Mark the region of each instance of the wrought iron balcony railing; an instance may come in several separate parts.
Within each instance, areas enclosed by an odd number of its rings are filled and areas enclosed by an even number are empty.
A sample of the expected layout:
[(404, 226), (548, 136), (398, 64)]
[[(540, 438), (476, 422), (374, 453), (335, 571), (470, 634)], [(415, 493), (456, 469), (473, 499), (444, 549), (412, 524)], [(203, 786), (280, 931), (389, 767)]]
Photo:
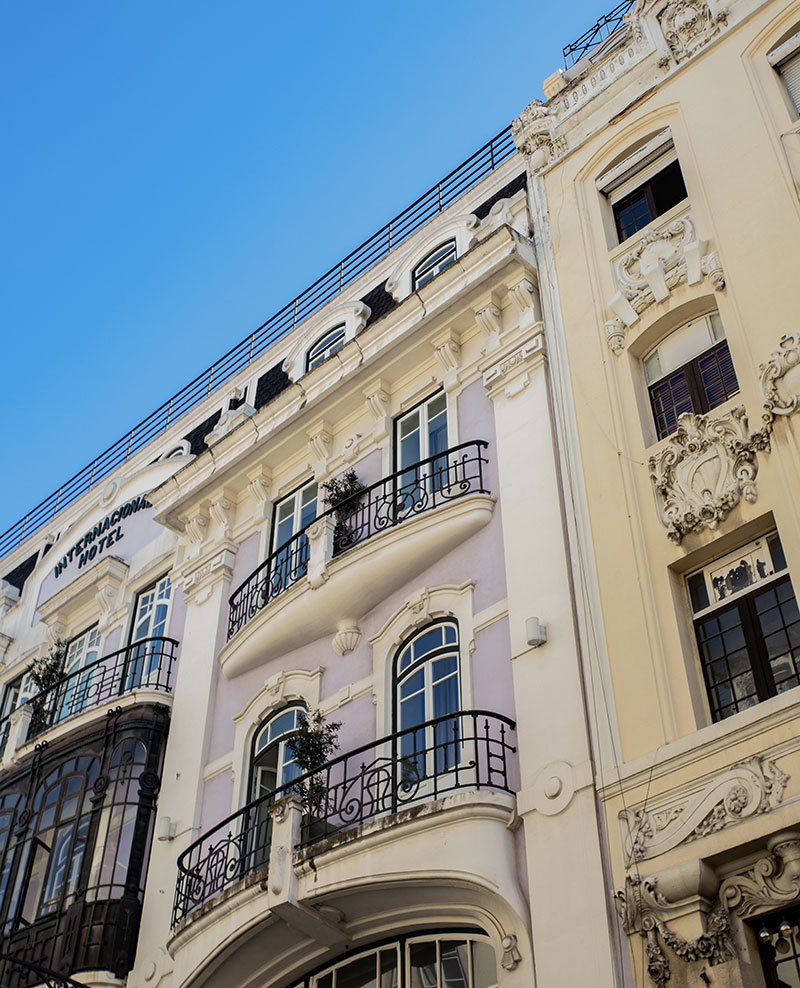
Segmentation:
[(141, 640), (101, 658), (63, 677), (57, 684), (27, 700), (32, 712), (27, 735), (28, 742), (48, 729), (73, 717), (82, 712), (139, 689), (172, 692), (171, 679), (178, 641), (168, 638), (156, 637)]
[(44, 988), (87, 988), (84, 984), (62, 974), (58, 974), (38, 965), (14, 957), (6, 954), (0, 954), (0, 988), (27, 988), (34, 985)]
[(333, 555), (337, 556), (356, 545), (413, 517), (469, 494), (488, 493), (484, 480), (484, 466), (489, 462), (482, 453), (489, 445), (480, 439), (454, 447), (384, 478), (327, 510), (273, 552), (230, 596), (228, 638), (232, 638), (253, 616), (274, 598), (307, 573), (310, 556), (309, 529), (329, 517), (334, 520)]
[(624, 16), (634, 5), (635, 0), (622, 0), (613, 9), (599, 18), (595, 24), (570, 44), (563, 48), (563, 55), (566, 69), (568, 69), (582, 58), (593, 48), (616, 32), (624, 23)]
[(191, 844), (178, 858), (178, 875), (173, 913), (173, 926), (218, 893), (269, 864), (272, 827), (271, 807), (282, 797), (294, 792), (301, 793), (304, 807), (298, 847), (305, 847), (374, 818), (461, 789), (488, 789), (513, 793), (510, 781), (510, 757), (517, 749), (509, 741), (516, 724), (506, 716), (481, 710), (455, 712), (393, 734), (336, 757), (317, 770), (301, 776), (238, 810)]

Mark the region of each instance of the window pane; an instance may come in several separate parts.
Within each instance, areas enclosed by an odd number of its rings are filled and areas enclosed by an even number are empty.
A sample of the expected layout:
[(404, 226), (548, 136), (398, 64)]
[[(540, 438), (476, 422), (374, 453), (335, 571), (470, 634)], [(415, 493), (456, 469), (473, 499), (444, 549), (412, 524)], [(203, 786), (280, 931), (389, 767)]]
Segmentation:
[(412, 943), (409, 950), (410, 956), (410, 982), (411, 988), (436, 988), (437, 982), (436, 946), (435, 942), (425, 942), (421, 943)]
[(469, 968), (468, 945), (465, 941), (455, 942), (442, 942), (440, 946), (441, 960), (442, 988), (469, 988)]
[(671, 434), (677, 427), (678, 418), (681, 414), (694, 411), (687, 375), (685, 371), (681, 370), (650, 387), (650, 394), (657, 434), (659, 439)]
[(650, 180), (650, 184), (656, 209), (656, 215), (662, 214), (687, 197), (687, 193), (679, 163), (676, 159)]
[(472, 943), (473, 963), (473, 988), (492, 988), (497, 982), (496, 964), (494, 951), (491, 945), (480, 941)]
[(697, 364), (702, 384), (707, 409), (712, 409), (739, 392), (738, 382), (732, 362), (727, 342), (724, 341), (710, 352), (698, 358)]
[(336, 970), (336, 988), (377, 988), (377, 957), (374, 953), (364, 957), (359, 958), (341, 967)]

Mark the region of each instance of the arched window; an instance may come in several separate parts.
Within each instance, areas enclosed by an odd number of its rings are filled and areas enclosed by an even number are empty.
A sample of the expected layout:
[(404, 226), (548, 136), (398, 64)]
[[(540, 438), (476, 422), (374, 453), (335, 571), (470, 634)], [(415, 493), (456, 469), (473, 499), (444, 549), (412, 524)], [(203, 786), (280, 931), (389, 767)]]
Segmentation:
[(739, 392), (738, 381), (719, 314), (715, 311), (695, 318), (672, 332), (644, 356), (643, 365), (658, 438), (663, 438), (676, 430), (678, 417), (685, 412), (706, 413)]
[(253, 739), (250, 800), (264, 796), (295, 778), (301, 774), (296, 764), (291, 750), (287, 742), (297, 731), (300, 725), (300, 716), (305, 713), (304, 705), (298, 704), (284, 709), (270, 717), (259, 729)]
[(412, 275), (412, 290), (415, 291), (430, 281), (437, 275), (455, 262), (457, 255), (456, 241), (453, 239), (437, 247), (422, 260), (415, 268)]
[(445, 620), (427, 626), (405, 642), (396, 655), (394, 672), (395, 730), (401, 732), (399, 751), (408, 765), (413, 764), (420, 777), (439, 773), (453, 767), (458, 759), (460, 728), (457, 718), (447, 719), (448, 715), (459, 711), (461, 702), (460, 663), (458, 627), (455, 621)]
[(345, 325), (341, 324), (328, 331), (309, 349), (306, 359), (306, 371), (310, 371), (322, 363), (342, 347), (345, 341)]

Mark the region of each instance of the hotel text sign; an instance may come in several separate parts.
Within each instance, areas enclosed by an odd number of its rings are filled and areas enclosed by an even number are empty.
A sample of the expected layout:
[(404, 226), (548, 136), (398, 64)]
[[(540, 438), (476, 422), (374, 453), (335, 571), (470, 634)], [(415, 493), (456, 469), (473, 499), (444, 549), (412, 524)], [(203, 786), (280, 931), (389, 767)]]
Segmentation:
[(54, 567), (55, 579), (75, 560), (77, 560), (78, 570), (125, 537), (123, 527), (120, 523), (131, 515), (143, 509), (152, 507), (146, 496), (142, 495), (133, 499), (115, 510), (95, 525), (70, 549)]

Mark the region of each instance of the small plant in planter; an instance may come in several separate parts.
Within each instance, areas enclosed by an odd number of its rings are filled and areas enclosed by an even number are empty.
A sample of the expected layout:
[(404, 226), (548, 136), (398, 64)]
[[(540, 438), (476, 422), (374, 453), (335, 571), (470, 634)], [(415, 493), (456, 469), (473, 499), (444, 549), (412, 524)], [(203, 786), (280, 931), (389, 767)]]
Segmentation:
[(336, 525), (334, 536), (334, 545), (342, 545), (348, 543), (350, 538), (353, 534), (347, 524), (360, 508), (360, 498), (357, 496), (366, 490), (365, 486), (359, 479), (354, 469), (350, 470), (338, 477), (321, 485), (324, 492), (323, 501), (330, 509), (335, 509)]
[(41, 717), (48, 699), (48, 692), (62, 680), (65, 674), (67, 644), (58, 638), (49, 649), (47, 654), (36, 659), (28, 665), (26, 671), (31, 681), (36, 688), (36, 692), (30, 701), (33, 709), (33, 718)]
[[(341, 726), (340, 722), (326, 720), (319, 710), (307, 713), (301, 713), (299, 717), (300, 726), (295, 734), (287, 740), (287, 744), (302, 774), (315, 773), (324, 766), (338, 749), (338, 732)], [(296, 790), (300, 795), (303, 808), (309, 819), (311, 828), (315, 826), (314, 819), (323, 816), (328, 794), (322, 775), (312, 774), (306, 781), (298, 784)]]

